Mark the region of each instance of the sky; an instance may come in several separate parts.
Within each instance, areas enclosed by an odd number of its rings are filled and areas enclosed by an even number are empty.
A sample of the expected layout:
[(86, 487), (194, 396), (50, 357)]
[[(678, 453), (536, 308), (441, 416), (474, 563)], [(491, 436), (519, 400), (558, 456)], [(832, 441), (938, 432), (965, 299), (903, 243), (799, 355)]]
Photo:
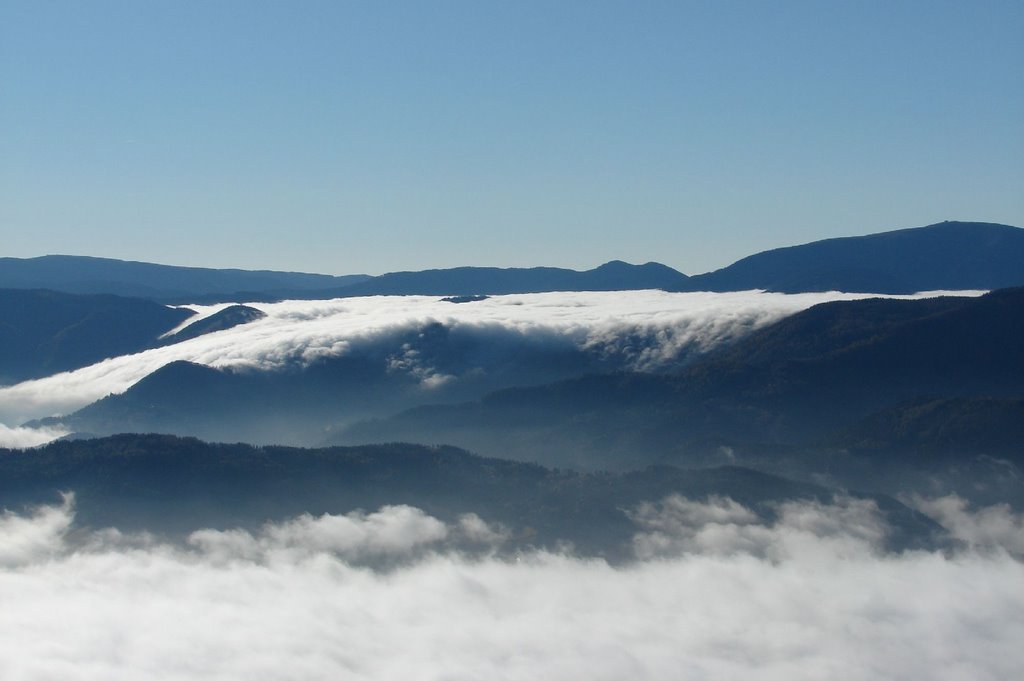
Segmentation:
[(1024, 8), (1020, 1), (764, 2), (425, 2), (107, 1), (0, 0), (0, 255), (26, 257), (55, 253), (92, 255), (184, 265), (298, 270), (339, 274), (467, 265), (592, 267), (610, 259), (662, 262), (695, 275), (767, 248), (957, 219), (1024, 225)]

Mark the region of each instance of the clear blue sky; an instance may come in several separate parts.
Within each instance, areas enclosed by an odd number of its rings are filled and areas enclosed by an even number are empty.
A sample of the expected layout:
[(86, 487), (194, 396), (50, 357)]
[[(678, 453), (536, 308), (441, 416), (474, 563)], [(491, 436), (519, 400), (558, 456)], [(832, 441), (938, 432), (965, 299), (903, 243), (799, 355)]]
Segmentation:
[(85, 254), (180, 264), (366, 273), (468, 264), (590, 267), (610, 259), (665, 262), (690, 274), (707, 271), (764, 248), (956, 219), (1024, 224), (1024, 1), (883, 1), (461, 2), (152, 0), (65, 2), (0, 0), (0, 255)]

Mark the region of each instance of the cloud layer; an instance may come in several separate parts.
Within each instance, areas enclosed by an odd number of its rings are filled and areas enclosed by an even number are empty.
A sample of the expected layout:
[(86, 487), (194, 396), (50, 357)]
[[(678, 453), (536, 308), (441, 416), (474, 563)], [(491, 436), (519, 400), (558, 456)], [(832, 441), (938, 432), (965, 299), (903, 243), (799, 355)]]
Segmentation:
[[(1004, 551), (883, 555), (876, 542), (885, 525), (871, 505), (840, 500), (837, 505), (793, 504), (768, 523), (726, 498), (701, 502), (672, 498), (633, 510), (640, 529), (638, 545), (660, 533), (657, 553), (623, 568), (566, 554), (534, 553), (512, 558), (450, 550), (452, 538), (481, 523), (478, 518), (449, 525), (409, 507), (385, 507), (374, 513), (307, 517), (265, 527), (261, 533), (206, 530), (193, 534), (186, 549), (109, 531), (75, 535), (70, 502), (25, 516), (4, 515), (0, 523), (0, 677), (16, 681), (53, 678), (100, 679), (518, 679), (561, 678), (622, 679), (736, 678), (753, 679), (1014, 679), (1024, 661), (1024, 566)], [(382, 555), (403, 560), (380, 572), (359, 562)]]
[(956, 538), (964, 542), (973, 549), (981, 551), (1006, 551), (1020, 559), (1024, 558), (1024, 517), (1011, 509), (1009, 505), (1004, 503), (976, 510), (972, 510), (968, 501), (954, 494), (938, 498), (928, 499), (918, 496), (908, 500), (908, 504), (927, 515), (943, 526)]
[(38, 446), (54, 440), (68, 434), (66, 429), (55, 427), (32, 428), (26, 427), (10, 427), (0, 423), (0, 447), (7, 448), (25, 448)]
[[(548, 344), (576, 349), (614, 369), (659, 370), (692, 353), (702, 352), (820, 302), (870, 297), (864, 294), (820, 293), (789, 295), (753, 291), (733, 293), (671, 293), (656, 291), (556, 293), (498, 296), (467, 304), (453, 304), (427, 296), (376, 297), (250, 304), (268, 315), (261, 320), (142, 353), (110, 359), (85, 368), (0, 389), (0, 422), (13, 426), (30, 419), (73, 411), (111, 393), (120, 393), (151, 372), (172, 361), (185, 360), (219, 368), (272, 371), (307, 365), (321, 359), (356, 352), (383, 353), (389, 371), (405, 371), (426, 388), (443, 385), (455, 376), (426, 362), (411, 347), (385, 345), (414, 330), (440, 323), (457, 335), (501, 337), (505, 343)], [(199, 307), (191, 323), (225, 306)]]

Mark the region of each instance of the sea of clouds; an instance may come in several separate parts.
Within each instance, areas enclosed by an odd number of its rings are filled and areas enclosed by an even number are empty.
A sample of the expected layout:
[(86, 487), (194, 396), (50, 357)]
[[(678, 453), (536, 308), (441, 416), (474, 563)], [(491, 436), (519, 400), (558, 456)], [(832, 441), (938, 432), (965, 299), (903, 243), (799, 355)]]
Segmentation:
[[(267, 315), (250, 323), (140, 353), (109, 359), (84, 368), (0, 389), (0, 446), (26, 446), (53, 438), (17, 427), (27, 420), (71, 412), (105, 396), (123, 392), (140, 379), (172, 361), (181, 360), (239, 371), (277, 371), (306, 366), (319, 360), (358, 352), (383, 354), (389, 370), (404, 371), (428, 390), (459, 378), (452, 370), (430, 365), (417, 350), (398, 340), (416, 330), (440, 323), (456, 338), (476, 337), (477, 345), (504, 348), (506, 356), (516, 355), (516, 347), (574, 349), (601, 363), (607, 369), (657, 371), (672, 368), (688, 357), (706, 351), (818, 303), (872, 297), (868, 295), (831, 292), (788, 295), (758, 291), (727, 293), (672, 293), (660, 291), (627, 291), (623, 292), (567, 292), (496, 296), (472, 303), (454, 304), (429, 296), (360, 297), (321, 301), (291, 301), (250, 304)], [(199, 313), (177, 329), (224, 309), (223, 305), (189, 306)], [(944, 293), (931, 292), (899, 297), (928, 297)], [(973, 291), (955, 295), (977, 295), (983, 292)], [(462, 369), (486, 370), (487, 366)]]
[(1016, 678), (1024, 662), (1024, 572), (1021, 518), (1003, 506), (974, 511), (956, 497), (920, 501), (965, 541), (957, 551), (884, 553), (885, 522), (871, 502), (839, 498), (834, 504), (786, 503), (771, 522), (728, 499), (691, 500), (673, 496), (629, 511), (637, 525), (636, 560), (622, 566), (556, 552), (500, 553), (506, 533), (470, 515), (448, 524), (406, 505), (336, 516), (300, 516), (256, 531), (202, 529), (177, 546), (143, 535), (75, 529), (73, 496), (62, 503), (0, 518), (0, 678), (12, 681), (51, 679), (453, 679), (820, 679), (958, 679), (977, 681)]

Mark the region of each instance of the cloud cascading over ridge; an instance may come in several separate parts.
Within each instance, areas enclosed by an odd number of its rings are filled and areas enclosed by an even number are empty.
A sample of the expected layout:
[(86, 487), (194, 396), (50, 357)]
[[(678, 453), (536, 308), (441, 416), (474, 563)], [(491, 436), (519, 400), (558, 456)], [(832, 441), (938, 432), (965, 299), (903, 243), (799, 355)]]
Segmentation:
[[(72, 411), (112, 393), (119, 393), (170, 361), (184, 360), (218, 368), (270, 371), (308, 365), (322, 359), (375, 348), (408, 331), (438, 323), (460, 335), (503, 334), (506, 342), (560, 343), (606, 363), (609, 369), (660, 370), (691, 354), (706, 351), (783, 317), (824, 301), (862, 299), (871, 295), (829, 292), (788, 295), (754, 291), (731, 293), (670, 293), (659, 291), (555, 293), (497, 296), (473, 303), (454, 304), (426, 296), (374, 297), (250, 304), (268, 315), (263, 319), (168, 346), (107, 360), (78, 370), (0, 388), (0, 422), (16, 425), (30, 419)], [(412, 350), (385, 347), (389, 370), (408, 372), (426, 388), (443, 385), (453, 376), (423, 363)], [(192, 322), (225, 306), (199, 306)], [(934, 292), (901, 297), (923, 297), (940, 293)], [(976, 295), (982, 292), (960, 292), (956, 295)]]
[[(884, 554), (877, 541), (885, 523), (869, 503), (839, 500), (835, 505), (790, 504), (770, 523), (726, 498), (701, 502), (674, 497), (635, 509), (639, 547), (659, 533), (658, 553), (625, 566), (540, 551), (513, 558), (451, 549), (453, 537), (483, 523), (477, 518), (449, 526), (411, 507), (385, 507), (373, 513), (301, 518), (267, 526), (260, 532), (204, 530), (193, 534), (187, 548), (105, 530), (84, 537), (71, 532), (71, 501), (27, 515), (4, 514), (0, 527), (0, 676), (16, 681), (61, 677), (111, 680), (140, 678), (467, 679), (593, 678), (612, 679), (741, 678), (750, 679), (1005, 679), (1015, 677), (1024, 661), (1019, 641), (1024, 633), (1024, 565), (1004, 550)], [(366, 565), (383, 555), (398, 560), (382, 571)], [(981, 525), (991, 520), (982, 512), (972, 521)]]

